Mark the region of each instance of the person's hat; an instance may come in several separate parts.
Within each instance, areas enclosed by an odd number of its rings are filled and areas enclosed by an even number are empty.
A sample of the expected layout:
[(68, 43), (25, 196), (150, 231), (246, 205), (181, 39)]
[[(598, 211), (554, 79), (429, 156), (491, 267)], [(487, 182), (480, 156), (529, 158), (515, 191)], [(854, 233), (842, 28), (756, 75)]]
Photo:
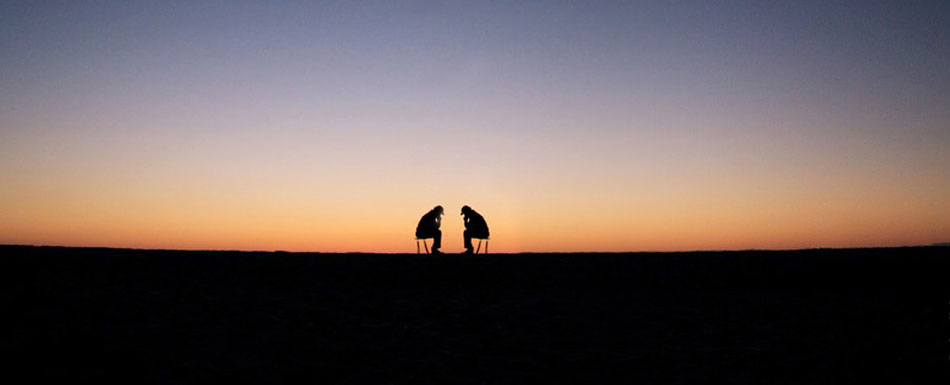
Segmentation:
[(461, 208), (461, 212), (460, 215), (464, 215), (466, 211), (470, 211), (472, 209), (468, 206), (466, 205)]

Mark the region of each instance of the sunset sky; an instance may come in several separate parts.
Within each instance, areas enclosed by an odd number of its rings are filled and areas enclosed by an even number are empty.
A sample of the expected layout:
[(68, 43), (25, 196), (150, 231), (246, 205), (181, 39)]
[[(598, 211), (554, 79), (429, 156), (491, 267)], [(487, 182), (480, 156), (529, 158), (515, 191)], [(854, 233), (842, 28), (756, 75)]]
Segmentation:
[(443, 251), (462, 251), (461, 206), (467, 204), (484, 215), (492, 231), (491, 251), (620, 251), (887, 246), (950, 242), (950, 1), (680, 1), (608, 2), (342, 1), (338, 2), (166, 1), (0, 1), (0, 244), (249, 250), (415, 252), (413, 232), (419, 217), (438, 203), (445, 207)]

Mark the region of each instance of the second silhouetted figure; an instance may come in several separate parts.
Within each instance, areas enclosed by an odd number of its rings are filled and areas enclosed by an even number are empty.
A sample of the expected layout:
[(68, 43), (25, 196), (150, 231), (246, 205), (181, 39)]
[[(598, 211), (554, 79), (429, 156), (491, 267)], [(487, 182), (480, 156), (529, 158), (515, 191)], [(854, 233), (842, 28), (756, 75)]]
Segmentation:
[(472, 238), (481, 239), (488, 239), (490, 234), (489, 229), (485, 220), (482, 216), (468, 206), (462, 206), (461, 215), (465, 215), (463, 220), (465, 225), (464, 238), (464, 246), (466, 250), (464, 254), (473, 254)]

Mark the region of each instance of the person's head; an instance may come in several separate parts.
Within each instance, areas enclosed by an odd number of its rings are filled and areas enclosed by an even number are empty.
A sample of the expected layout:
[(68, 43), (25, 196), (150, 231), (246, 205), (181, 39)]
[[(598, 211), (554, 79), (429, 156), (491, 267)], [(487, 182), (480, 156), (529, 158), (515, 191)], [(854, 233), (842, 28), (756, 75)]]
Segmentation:
[(432, 211), (436, 212), (440, 216), (442, 216), (444, 214), (444, 210), (442, 206), (440, 205), (436, 206), (435, 206)]
[(473, 210), (468, 206), (466, 205), (461, 208), (461, 215), (467, 215)]

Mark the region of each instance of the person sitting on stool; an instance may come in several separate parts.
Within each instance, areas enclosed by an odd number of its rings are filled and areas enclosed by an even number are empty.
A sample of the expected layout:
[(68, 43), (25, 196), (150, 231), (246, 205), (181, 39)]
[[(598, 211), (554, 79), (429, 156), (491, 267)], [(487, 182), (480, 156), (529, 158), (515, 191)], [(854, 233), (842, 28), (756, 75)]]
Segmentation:
[(462, 206), (461, 215), (465, 215), (463, 220), (465, 225), (464, 238), (464, 246), (466, 250), (463, 254), (473, 254), (472, 238), (483, 239), (489, 239), (489, 229), (485, 220), (482, 216), (468, 206)]
[(441, 254), (440, 248), (441, 246), (441, 238), (442, 234), (440, 230), (441, 218), (444, 212), (443, 208), (440, 204), (422, 216), (417, 226), (416, 233), (416, 238), (421, 239), (434, 238), (431, 254)]

